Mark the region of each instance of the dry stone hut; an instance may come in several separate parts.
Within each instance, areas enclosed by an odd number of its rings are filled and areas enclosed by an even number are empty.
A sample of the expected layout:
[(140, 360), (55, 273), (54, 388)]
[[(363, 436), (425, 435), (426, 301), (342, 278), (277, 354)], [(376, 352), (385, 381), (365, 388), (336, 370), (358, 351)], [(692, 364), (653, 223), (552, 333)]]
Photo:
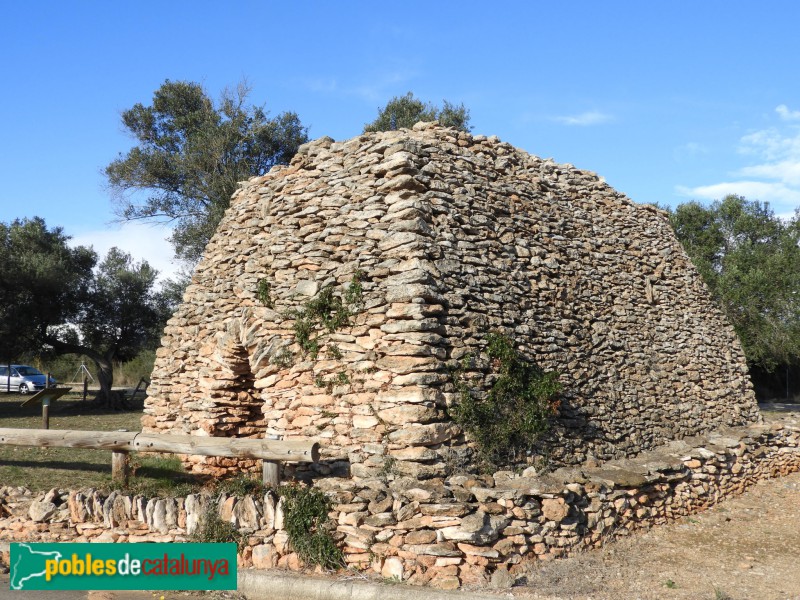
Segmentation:
[[(635, 204), (591, 173), (529, 155), (494, 137), (475, 136), (422, 122), (413, 129), (364, 135), (339, 143), (325, 137), (303, 146), (290, 164), (242, 184), (211, 242), (177, 313), (168, 323), (156, 363), (143, 423), (145, 430), (213, 436), (277, 436), (319, 439), (324, 461), (315, 467), (320, 474), (371, 476), (391, 466), (394, 472), (423, 479), (439, 476), (453, 456), (469, 461), (463, 434), (447, 417), (446, 406), (455, 396), (449, 364), (483, 348), (487, 331), (502, 331), (544, 368), (558, 371), (565, 390), (553, 433), (552, 459), (563, 465), (628, 456), (673, 440), (725, 425), (742, 425), (759, 419), (740, 344), (672, 232), (664, 212)], [(300, 314), (310, 315), (319, 303), (349, 303), (358, 306), (321, 336), (319, 320), (295, 327)], [(192, 469), (213, 474), (235, 465), (229, 459), (196, 458)]]

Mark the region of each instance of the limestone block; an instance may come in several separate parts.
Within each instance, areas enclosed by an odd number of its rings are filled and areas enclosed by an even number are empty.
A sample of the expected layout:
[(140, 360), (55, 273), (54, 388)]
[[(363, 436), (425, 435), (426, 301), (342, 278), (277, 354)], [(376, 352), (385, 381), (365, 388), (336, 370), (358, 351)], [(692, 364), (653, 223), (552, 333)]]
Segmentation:
[(390, 433), (388, 437), (391, 442), (402, 446), (431, 445), (442, 443), (458, 434), (458, 428), (450, 423), (433, 423), (424, 425), (409, 425), (399, 430)]
[(382, 577), (386, 579), (394, 579), (402, 581), (405, 573), (403, 560), (396, 557), (389, 557), (384, 560), (383, 565), (380, 572)]
[(435, 407), (422, 404), (409, 404), (405, 405), (399, 405), (377, 411), (378, 417), (385, 422), (395, 425), (400, 425), (408, 423), (427, 423), (435, 419), (439, 416), (438, 412)]
[(550, 521), (559, 522), (563, 521), (567, 516), (569, 511), (569, 507), (565, 502), (563, 498), (556, 498), (552, 499), (542, 499), (542, 513), (545, 518)]
[(57, 509), (56, 505), (52, 502), (41, 500), (36, 500), (31, 503), (28, 513), (29, 518), (34, 522), (44, 522), (51, 518), (56, 513)]

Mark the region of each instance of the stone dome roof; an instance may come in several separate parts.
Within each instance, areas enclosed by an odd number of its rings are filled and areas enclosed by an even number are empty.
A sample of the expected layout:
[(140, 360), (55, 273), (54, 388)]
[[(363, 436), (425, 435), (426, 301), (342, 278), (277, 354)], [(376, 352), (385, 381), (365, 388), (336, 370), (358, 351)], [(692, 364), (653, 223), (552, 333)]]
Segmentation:
[[(759, 416), (740, 343), (674, 235), (665, 214), (654, 207), (635, 204), (592, 173), (532, 156), (497, 139), (421, 123), (409, 130), (365, 134), (340, 143), (325, 137), (303, 146), (289, 165), (243, 183), (205, 252), (179, 309), (167, 326), (155, 366), (143, 423), (146, 430), (188, 432), (200, 435), (312, 437), (321, 441), (325, 462), (316, 467), (321, 474), (348, 472), (360, 477), (378, 473), (390, 458), (401, 473), (425, 478), (444, 469), (454, 454), (469, 462), (468, 441), (447, 416), (446, 405), (455, 397), (449, 364), (484, 347), (486, 331), (503, 331), (539, 365), (559, 372), (565, 390), (550, 449), (555, 462), (566, 464), (625, 456), (716, 427), (754, 422)], [(299, 346), (294, 326), (299, 311), (326, 289), (341, 299), (356, 273), (360, 281), (361, 303), (346, 325), (326, 333), (321, 351), (313, 357)], [(209, 472), (233, 466), (233, 460), (196, 458), (195, 469)]]

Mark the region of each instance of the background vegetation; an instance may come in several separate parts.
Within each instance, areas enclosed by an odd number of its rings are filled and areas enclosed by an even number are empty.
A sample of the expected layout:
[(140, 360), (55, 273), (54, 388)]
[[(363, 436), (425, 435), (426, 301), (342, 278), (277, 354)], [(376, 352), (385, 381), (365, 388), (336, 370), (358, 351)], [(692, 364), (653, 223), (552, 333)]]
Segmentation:
[(173, 223), (172, 242), (178, 257), (193, 264), (198, 261), (224, 213), (239, 182), (265, 173), (274, 165), (288, 163), (302, 144), (308, 141), (307, 132), (296, 113), (286, 111), (270, 119), (264, 107), (246, 104), (250, 90), (245, 81), (232, 90), (225, 90), (215, 103), (199, 83), (167, 80), (155, 91), (151, 105), (137, 104), (122, 113), (123, 126), (137, 142), (133, 148), (109, 164), (105, 171), (110, 188), (117, 202), (117, 214), (125, 220), (156, 220)]
[(790, 218), (778, 218), (767, 203), (748, 200), (740, 196), (731, 195), (708, 206), (693, 202), (682, 204), (670, 213), (671, 222), (678, 238), (698, 269), (713, 295), (733, 325), (743, 345), (754, 384), (760, 399), (790, 400), (800, 394), (800, 209)]
[(462, 104), (455, 105), (444, 99), (442, 107), (421, 100), (415, 97), (411, 91), (403, 96), (394, 97), (383, 107), (378, 109), (378, 115), (376, 119), (364, 126), (364, 132), (387, 131), (413, 127), (418, 121), (428, 122), (436, 120), (443, 126), (452, 127), (467, 132), (471, 130), (469, 110)]
[(157, 273), (146, 261), (136, 263), (130, 255), (112, 247), (101, 262), (92, 248), (68, 246), (69, 238), (59, 227), (50, 229), (41, 217), (29, 220), (16, 220), (9, 224), (0, 223), (0, 258), (2, 281), (0, 288), (0, 337), (5, 343), (0, 349), (0, 359), (7, 364), (25, 357), (48, 357), (70, 354), (86, 357), (94, 364), (100, 390), (99, 399), (106, 405), (116, 404), (118, 399), (112, 391), (115, 363), (131, 361), (143, 351), (156, 349), (165, 324), (177, 302), (172, 288), (155, 289)]

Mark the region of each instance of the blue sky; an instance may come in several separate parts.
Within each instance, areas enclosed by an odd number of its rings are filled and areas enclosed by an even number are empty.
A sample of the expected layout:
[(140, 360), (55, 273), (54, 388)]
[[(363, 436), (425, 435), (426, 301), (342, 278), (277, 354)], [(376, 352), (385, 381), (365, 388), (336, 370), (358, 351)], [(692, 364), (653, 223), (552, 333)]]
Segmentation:
[(426, 101), (463, 103), (471, 110), (473, 133), (494, 134), (528, 152), (596, 172), (635, 201), (674, 205), (693, 199), (709, 202), (731, 192), (770, 202), (777, 214), (791, 214), (800, 204), (800, 34), (800, 4), (793, 2), (612, 2), (313, 2), (162, 1), (116, 2), (25, 2), (0, 0), (0, 82), (0, 221), (37, 215), (101, 252), (116, 244), (167, 273), (174, 268), (163, 228), (114, 224), (113, 206), (104, 185), (103, 167), (133, 144), (120, 125), (120, 112), (137, 102), (148, 103), (164, 79), (200, 81), (212, 96), (246, 78), (252, 87), (251, 100), (274, 113), (295, 110), (313, 138), (328, 135), (338, 140), (355, 136), (389, 98), (411, 91)]

